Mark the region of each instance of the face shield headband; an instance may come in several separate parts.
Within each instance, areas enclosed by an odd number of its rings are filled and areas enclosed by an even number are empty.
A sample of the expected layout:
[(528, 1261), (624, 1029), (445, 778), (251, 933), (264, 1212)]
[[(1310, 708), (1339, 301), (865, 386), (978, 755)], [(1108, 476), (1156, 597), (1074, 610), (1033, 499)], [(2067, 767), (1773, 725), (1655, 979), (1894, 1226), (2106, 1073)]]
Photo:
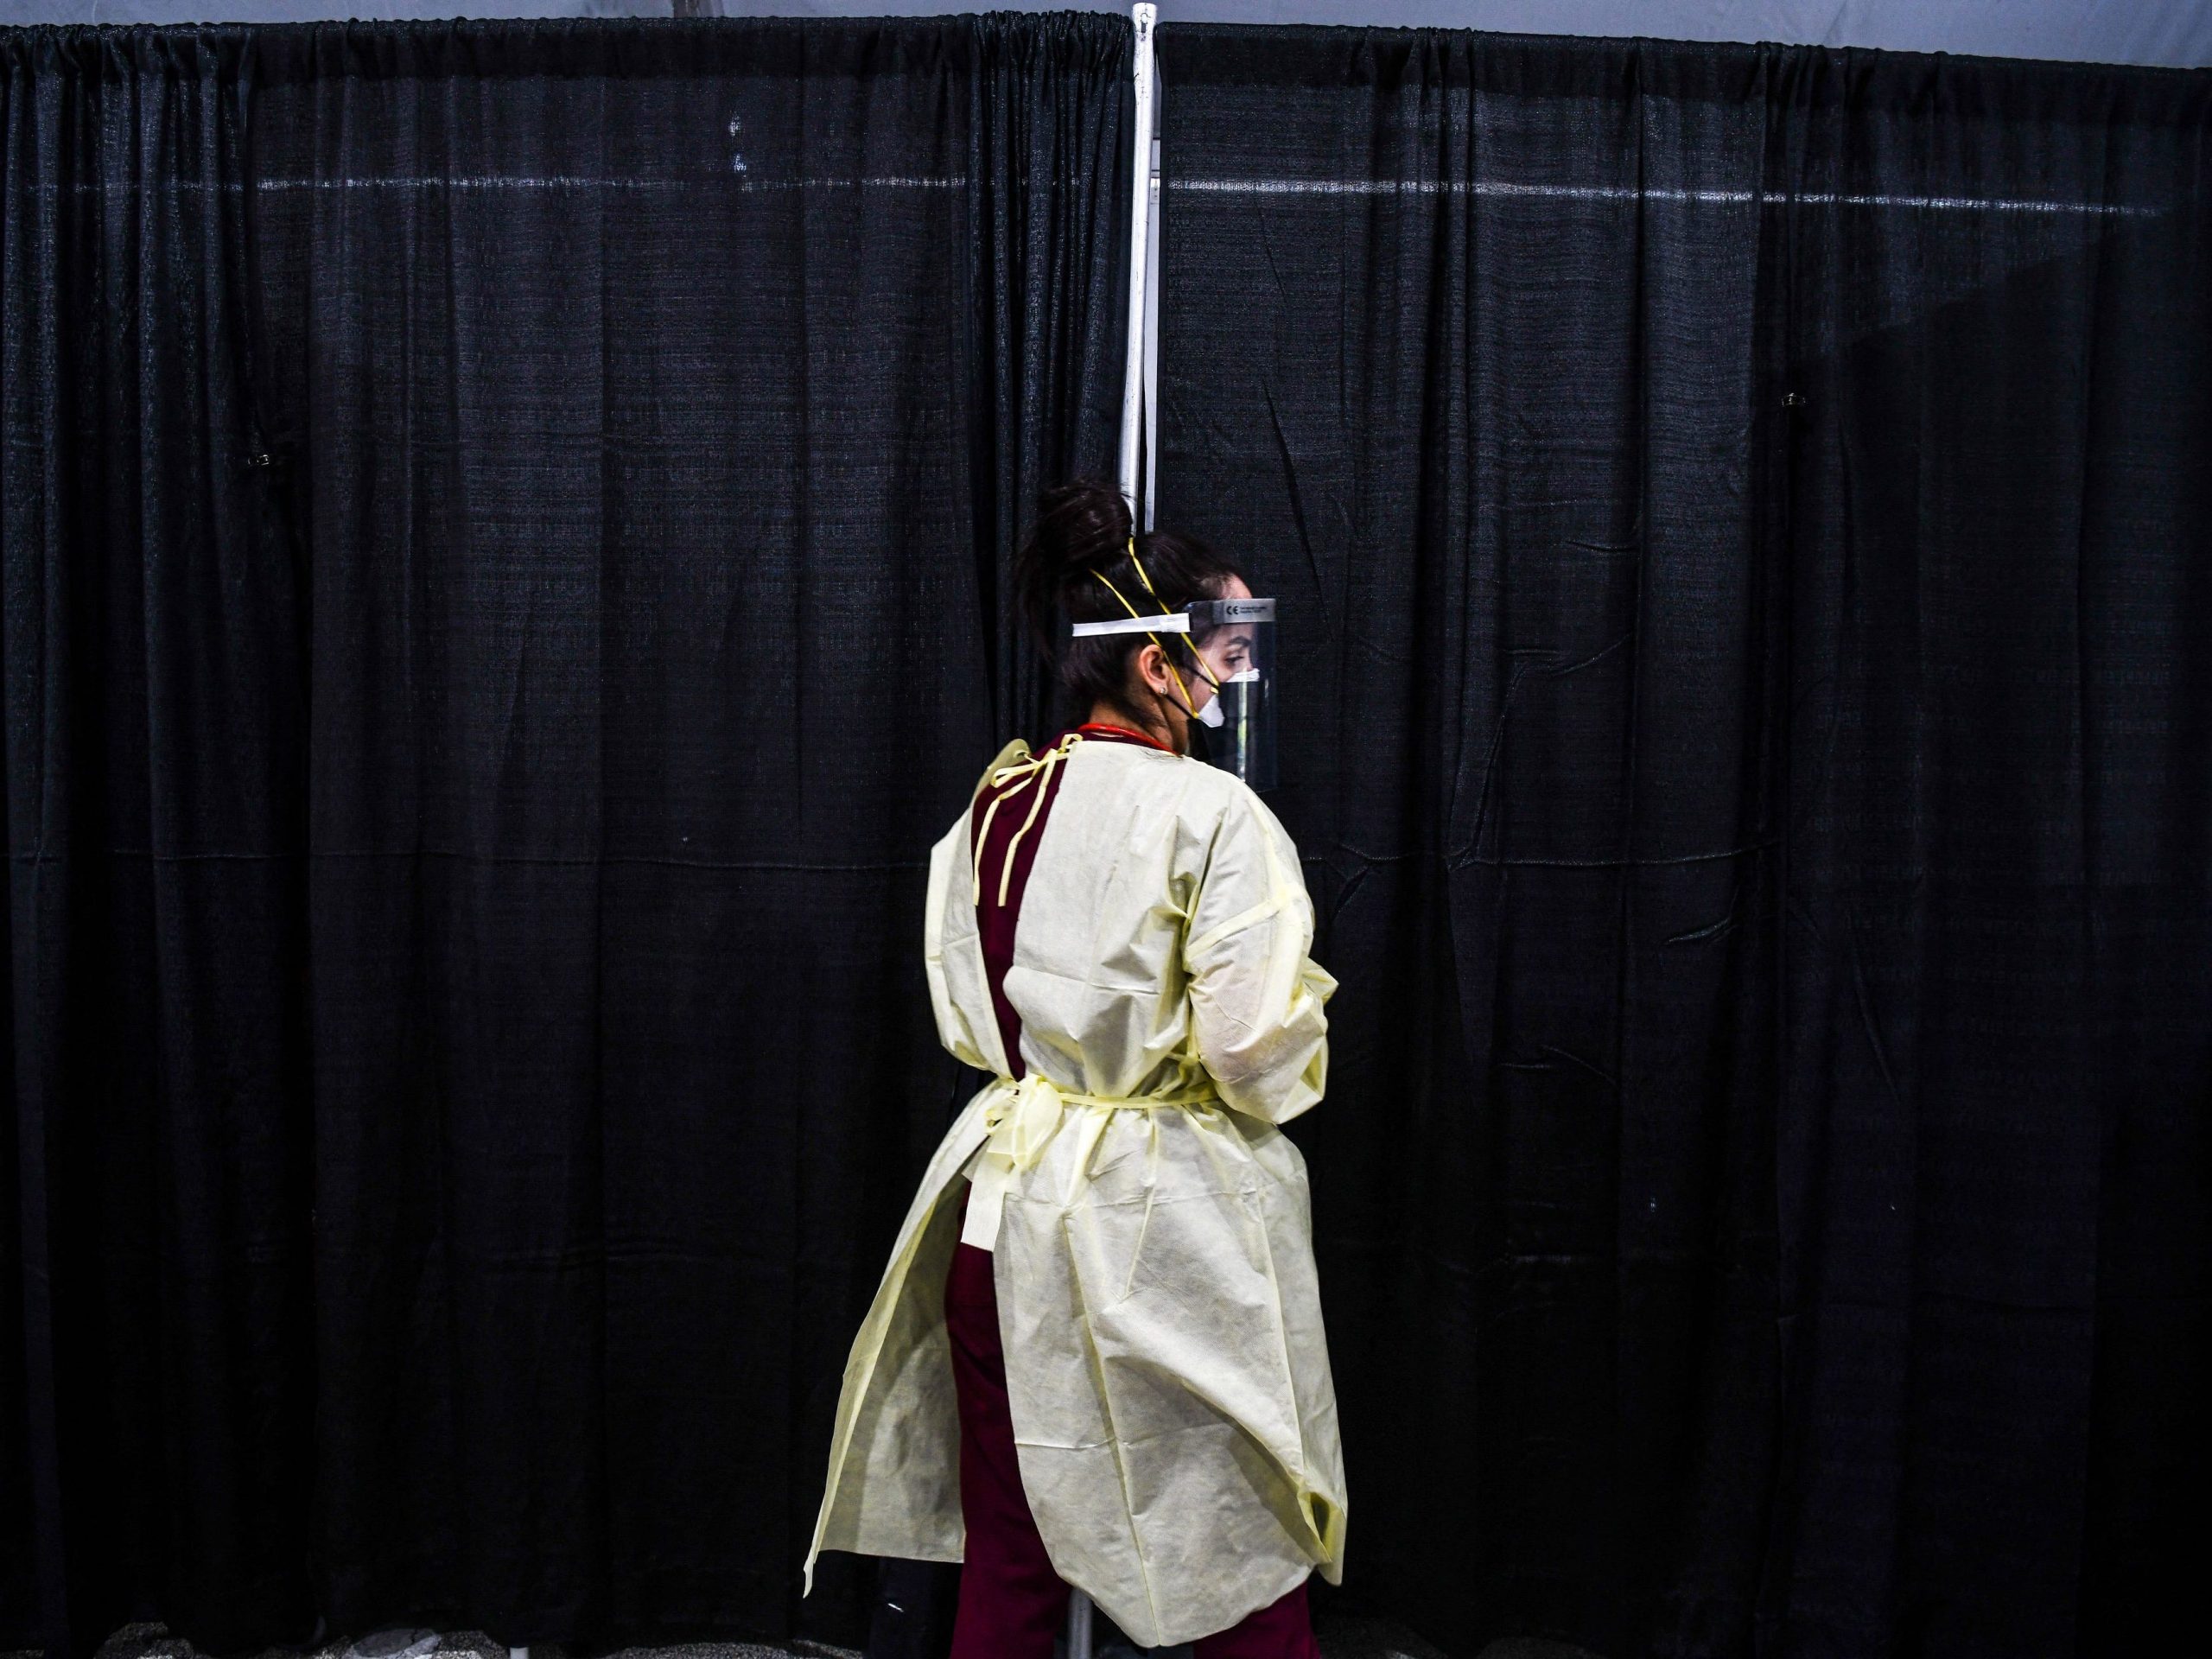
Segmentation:
[[(1128, 613), (1128, 618), (1072, 625), (1073, 636), (1077, 638), (1136, 632), (1144, 632), (1160, 647), (1186, 715), (1207, 726), (1217, 725), (1222, 717), (1218, 706), (1221, 683), (1204, 658), (1193, 652), (1192, 661), (1217, 692), (1207, 706), (1212, 718), (1197, 707), (1171, 653), (1158, 636), (1161, 632), (1189, 634), (1191, 619), (1185, 613), (1163, 610), (1150, 615), (1142, 614), (1103, 572), (1093, 569), (1091, 573)], [(1156, 606), (1164, 605), (1139, 557), (1132, 535), (1128, 544), (1128, 556)]]

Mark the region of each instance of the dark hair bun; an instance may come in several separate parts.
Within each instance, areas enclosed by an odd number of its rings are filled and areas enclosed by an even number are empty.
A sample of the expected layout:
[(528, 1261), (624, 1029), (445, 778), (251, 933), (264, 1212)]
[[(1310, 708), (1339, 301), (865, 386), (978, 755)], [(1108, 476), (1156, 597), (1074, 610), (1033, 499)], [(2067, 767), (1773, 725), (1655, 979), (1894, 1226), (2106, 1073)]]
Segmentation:
[[(1141, 724), (1146, 715), (1128, 702), (1128, 661), (1152, 637), (1141, 632), (1067, 639), (1064, 625), (1173, 610), (1194, 601), (1217, 596), (1229, 579), (1244, 573), (1192, 537), (1169, 531), (1150, 531), (1135, 541), (1142, 567), (1131, 556), (1132, 513), (1117, 488), (1087, 480), (1053, 487), (1041, 497), (1038, 518), (1014, 557), (1014, 584), (1017, 605), (1047, 660), (1058, 663), (1058, 676), (1080, 719), (1099, 703), (1121, 709)], [(1188, 658), (1187, 635), (1180, 646), (1162, 644)]]
[(1017, 553), (1014, 567), (1015, 594), (1023, 616), (1041, 642), (1052, 639), (1070, 600), (1095, 582), (1093, 573), (1108, 569), (1125, 558), (1134, 524), (1128, 505), (1117, 487), (1093, 480), (1080, 480), (1052, 487), (1042, 496), (1036, 522)]

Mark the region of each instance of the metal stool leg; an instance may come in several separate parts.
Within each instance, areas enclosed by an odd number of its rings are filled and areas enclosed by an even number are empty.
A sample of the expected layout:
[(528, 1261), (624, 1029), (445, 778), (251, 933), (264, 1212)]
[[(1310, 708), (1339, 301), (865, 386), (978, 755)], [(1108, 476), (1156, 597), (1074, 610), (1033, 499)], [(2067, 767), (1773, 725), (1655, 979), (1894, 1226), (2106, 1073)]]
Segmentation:
[(1068, 1629), (1066, 1649), (1067, 1659), (1093, 1659), (1092, 1630), (1092, 1603), (1087, 1594), (1079, 1590), (1071, 1590), (1070, 1596)]

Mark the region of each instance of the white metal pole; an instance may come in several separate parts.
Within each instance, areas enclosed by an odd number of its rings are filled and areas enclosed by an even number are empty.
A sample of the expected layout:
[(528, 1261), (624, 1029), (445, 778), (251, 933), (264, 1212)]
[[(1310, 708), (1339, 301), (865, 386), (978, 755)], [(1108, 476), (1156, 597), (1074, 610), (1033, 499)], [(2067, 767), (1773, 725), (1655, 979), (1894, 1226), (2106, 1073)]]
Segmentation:
[(1150, 203), (1145, 272), (1146, 298), (1145, 351), (1142, 382), (1142, 459), (1140, 479), (1141, 499), (1135, 512), (1136, 522), (1148, 533), (1154, 526), (1158, 454), (1158, 364), (1160, 337), (1160, 270), (1164, 227), (1161, 198), (1160, 116), (1164, 105), (1164, 82), (1155, 59), (1154, 66), (1152, 158), (1148, 181)]
[(1153, 34), (1157, 8), (1149, 3), (1133, 6), (1134, 39), (1133, 81), (1135, 105), (1132, 217), (1124, 400), (1119, 448), (1119, 487), (1141, 524), (1138, 475), (1146, 346), (1146, 321), (1148, 285), (1153, 111)]

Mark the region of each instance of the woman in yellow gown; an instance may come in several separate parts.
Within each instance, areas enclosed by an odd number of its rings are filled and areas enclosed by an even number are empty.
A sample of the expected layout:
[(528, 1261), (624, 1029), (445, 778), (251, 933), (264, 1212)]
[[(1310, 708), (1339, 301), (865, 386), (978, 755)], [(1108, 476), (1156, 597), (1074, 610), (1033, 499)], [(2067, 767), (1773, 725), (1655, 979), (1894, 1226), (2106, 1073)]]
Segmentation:
[(1335, 1582), (1344, 1548), (1345, 1487), (1313, 1253), (1305, 1161), (1279, 1127), (1322, 1098), (1331, 976), (1308, 957), (1314, 923), (1295, 848), (1272, 812), (1237, 776), (1191, 757), (1192, 725), (1236, 670), (1233, 629), (1167, 633), (1159, 625), (1189, 604), (1249, 595), (1242, 575), (1189, 537), (1132, 535), (1119, 493), (1077, 485), (1051, 493), (1016, 572), (1031, 624), (1042, 637), (1089, 623), (1062, 654), (1062, 678), (1088, 716), (1033, 753), (1018, 741), (998, 757), (931, 855), (924, 925), (925, 969), (942, 1042), (990, 1077), (951, 1127), (924, 1178), (848, 1363), (807, 1577), (821, 1549), (966, 1563), (954, 1659), (1049, 1659), (1055, 1611), (1078, 1586), (1141, 1646), (1198, 1642), (1201, 1659), (1312, 1655), (1302, 1587), (1312, 1570)]

